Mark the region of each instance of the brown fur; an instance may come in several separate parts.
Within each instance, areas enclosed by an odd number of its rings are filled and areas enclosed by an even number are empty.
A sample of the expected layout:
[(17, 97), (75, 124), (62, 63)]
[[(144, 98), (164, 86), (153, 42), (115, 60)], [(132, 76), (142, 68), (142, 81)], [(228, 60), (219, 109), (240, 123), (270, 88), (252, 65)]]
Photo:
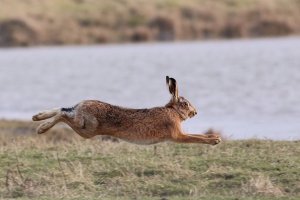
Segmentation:
[(109, 135), (130, 142), (140, 144), (152, 144), (165, 141), (171, 141), (181, 143), (202, 143), (215, 145), (221, 141), (220, 136), (212, 134), (208, 135), (204, 134), (187, 134), (182, 131), (181, 126), (181, 122), (197, 114), (196, 109), (184, 98), (178, 96), (178, 88), (175, 79), (167, 77), (166, 79), (172, 98), (166, 106), (162, 107), (156, 107), (148, 109), (134, 109), (124, 108), (95, 100), (86, 100), (81, 102), (74, 107), (69, 109), (56, 109), (49, 111), (43, 112), (33, 116), (33, 120), (36, 121), (52, 118), (52, 121), (45, 122), (38, 127), (37, 132), (40, 134), (45, 132), (59, 122), (63, 122), (67, 124), (76, 132), (81, 136), (85, 138), (90, 138), (97, 135)]

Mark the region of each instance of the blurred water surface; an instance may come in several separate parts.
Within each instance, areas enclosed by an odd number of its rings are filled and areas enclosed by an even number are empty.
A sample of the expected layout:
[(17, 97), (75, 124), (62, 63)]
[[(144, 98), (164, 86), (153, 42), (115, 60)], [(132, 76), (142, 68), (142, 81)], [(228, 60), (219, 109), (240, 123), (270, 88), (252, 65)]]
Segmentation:
[(163, 105), (170, 99), (165, 83), (165, 75), (176, 77), (179, 85), (179, 93), (191, 101), (198, 108), (198, 115), (184, 123), (184, 129), (189, 132), (200, 133), (211, 127), (221, 131), (227, 136), (234, 139), (257, 138), (284, 139), (288, 140), (300, 138), (300, 37), (264, 39), (171, 43), (111, 45), (75, 47), (46, 47), (24, 48), (0, 49), (0, 118), (30, 119), (32, 114), (42, 110), (54, 107), (66, 107), (71, 106), (84, 99), (97, 99), (122, 106), (139, 108), (159, 106)]

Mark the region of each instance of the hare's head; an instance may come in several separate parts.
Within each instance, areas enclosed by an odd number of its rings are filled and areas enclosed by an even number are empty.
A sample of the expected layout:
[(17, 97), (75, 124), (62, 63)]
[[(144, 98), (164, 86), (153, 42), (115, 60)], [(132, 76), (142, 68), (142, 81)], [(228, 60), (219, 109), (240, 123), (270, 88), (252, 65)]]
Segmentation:
[(167, 107), (175, 109), (182, 119), (184, 120), (188, 118), (190, 118), (196, 115), (197, 113), (197, 112), (195, 108), (188, 100), (183, 97), (178, 95), (178, 87), (175, 79), (170, 77), (166, 76), (166, 82), (169, 89), (170, 94), (171, 92), (172, 97), (170, 101), (166, 106)]

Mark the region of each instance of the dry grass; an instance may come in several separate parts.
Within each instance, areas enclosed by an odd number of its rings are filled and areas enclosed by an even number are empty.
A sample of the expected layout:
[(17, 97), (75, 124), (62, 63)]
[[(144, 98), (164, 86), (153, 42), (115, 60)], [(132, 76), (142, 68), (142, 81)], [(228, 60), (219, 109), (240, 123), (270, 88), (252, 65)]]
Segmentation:
[(247, 193), (252, 194), (257, 194), (270, 195), (282, 197), (283, 196), (283, 192), (281, 188), (273, 184), (269, 177), (267, 176), (262, 173), (258, 173), (258, 174), (253, 176), (243, 187), (246, 191)]
[(123, 142), (101, 141), (98, 137), (91, 140), (85, 140), (78, 137), (70, 130), (64, 127), (57, 127), (48, 133), (43, 135), (32, 134), (37, 125), (29, 122), (9, 121), (0, 121), (0, 199), (16, 198), (23, 199), (201, 199), (299, 199), (300, 193), (300, 145), (299, 141), (290, 142), (249, 140), (245, 141), (227, 141), (214, 147), (205, 145), (182, 145), (170, 143), (164, 143), (156, 145), (156, 150), (151, 146), (138, 146)]
[(100, 0), (17, 0), (0, 0), (0, 46), (55, 44), (89, 44), (113, 42), (142, 41), (167, 40), (185, 40), (215, 38), (274, 36), (300, 34), (300, 2), (296, 0), (214, 0), (155, 0), (151, 1), (141, 0), (114, 0), (110, 1)]

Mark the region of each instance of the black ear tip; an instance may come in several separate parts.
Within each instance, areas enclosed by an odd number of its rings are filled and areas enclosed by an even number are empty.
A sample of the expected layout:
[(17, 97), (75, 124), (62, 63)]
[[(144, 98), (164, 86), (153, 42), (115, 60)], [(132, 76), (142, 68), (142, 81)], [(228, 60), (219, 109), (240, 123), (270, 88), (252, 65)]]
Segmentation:
[(168, 78), (174, 83), (176, 83), (176, 80), (173, 78)]
[(176, 84), (176, 80), (175, 79), (171, 77), (171, 78), (168, 76), (166, 76), (166, 80), (167, 84), (171, 83), (172, 84)]

